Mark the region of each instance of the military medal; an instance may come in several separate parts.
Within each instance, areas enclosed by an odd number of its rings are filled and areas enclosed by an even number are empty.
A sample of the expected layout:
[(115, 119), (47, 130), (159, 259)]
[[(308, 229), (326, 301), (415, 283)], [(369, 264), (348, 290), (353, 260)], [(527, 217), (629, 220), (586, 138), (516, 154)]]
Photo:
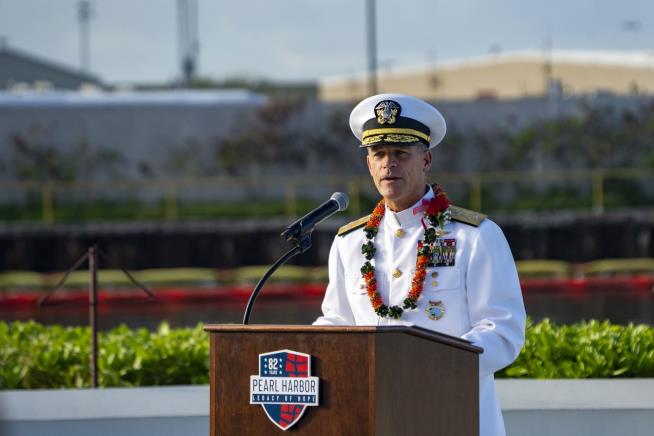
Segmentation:
[(445, 314), (445, 307), (442, 301), (438, 300), (439, 301), (432, 301), (430, 300), (427, 307), (425, 311), (430, 319), (436, 321), (442, 318)]
[(446, 267), (455, 265), (456, 247), (456, 239), (437, 239), (433, 246), (433, 254), (429, 266), (434, 267)]

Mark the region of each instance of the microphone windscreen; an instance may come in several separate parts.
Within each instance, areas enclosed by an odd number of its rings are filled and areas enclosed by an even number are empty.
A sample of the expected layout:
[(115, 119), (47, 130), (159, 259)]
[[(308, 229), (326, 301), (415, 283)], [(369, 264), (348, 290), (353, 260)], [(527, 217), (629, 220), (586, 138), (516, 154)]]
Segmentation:
[(340, 192), (337, 192), (333, 193), (330, 199), (335, 200), (339, 206), (338, 211), (343, 211), (347, 209), (349, 202), (349, 198), (347, 194)]

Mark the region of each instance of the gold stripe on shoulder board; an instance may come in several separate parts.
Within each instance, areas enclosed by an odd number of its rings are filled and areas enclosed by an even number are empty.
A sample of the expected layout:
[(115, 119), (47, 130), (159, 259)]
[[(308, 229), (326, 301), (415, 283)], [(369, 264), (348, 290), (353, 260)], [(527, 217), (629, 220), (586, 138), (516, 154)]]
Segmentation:
[(483, 220), (487, 218), (487, 215), (467, 209), (452, 205), (449, 208), (451, 215), (451, 219), (456, 221), (471, 225), (476, 227), (480, 225)]
[(365, 225), (371, 216), (369, 215), (361, 218), (347, 224), (339, 228), (337, 235), (342, 236)]

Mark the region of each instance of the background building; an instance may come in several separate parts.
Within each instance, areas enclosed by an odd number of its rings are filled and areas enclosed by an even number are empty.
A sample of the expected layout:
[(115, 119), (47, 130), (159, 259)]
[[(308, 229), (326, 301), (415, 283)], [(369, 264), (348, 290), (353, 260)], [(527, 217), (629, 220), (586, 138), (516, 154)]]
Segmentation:
[(8, 47), (6, 43), (0, 41), (0, 89), (18, 89), (25, 88), (48, 89), (78, 89), (83, 86), (89, 84), (99, 87), (103, 86), (100, 80), (94, 76), (67, 66), (60, 65), (51, 61), (38, 58), (31, 54)]
[[(557, 51), (520, 51), (494, 54), (458, 60), (435, 62), (415, 67), (399, 68), (394, 71), (379, 71), (378, 76), (378, 91), (408, 93), (431, 101), (438, 100), (516, 99), (549, 95), (574, 95), (606, 92), (619, 95), (646, 94), (654, 92), (654, 52)], [(319, 84), (319, 98), (324, 101), (354, 101), (369, 95), (368, 76), (364, 74), (323, 79)]]

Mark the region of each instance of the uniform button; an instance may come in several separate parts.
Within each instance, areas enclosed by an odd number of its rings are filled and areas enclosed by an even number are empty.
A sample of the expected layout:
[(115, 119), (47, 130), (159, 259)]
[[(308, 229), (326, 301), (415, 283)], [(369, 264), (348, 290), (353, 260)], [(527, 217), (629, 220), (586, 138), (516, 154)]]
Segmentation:
[(401, 238), (405, 235), (405, 231), (401, 228), (398, 228), (395, 232), (395, 236), (399, 238)]
[(434, 278), (438, 277), (438, 272), (432, 272), (431, 277)]
[(436, 281), (432, 281), (431, 283), (433, 287), (436, 287), (438, 284), (438, 282)]
[(402, 271), (398, 269), (394, 269), (392, 273), (392, 274), (394, 278), (398, 278), (402, 275)]

